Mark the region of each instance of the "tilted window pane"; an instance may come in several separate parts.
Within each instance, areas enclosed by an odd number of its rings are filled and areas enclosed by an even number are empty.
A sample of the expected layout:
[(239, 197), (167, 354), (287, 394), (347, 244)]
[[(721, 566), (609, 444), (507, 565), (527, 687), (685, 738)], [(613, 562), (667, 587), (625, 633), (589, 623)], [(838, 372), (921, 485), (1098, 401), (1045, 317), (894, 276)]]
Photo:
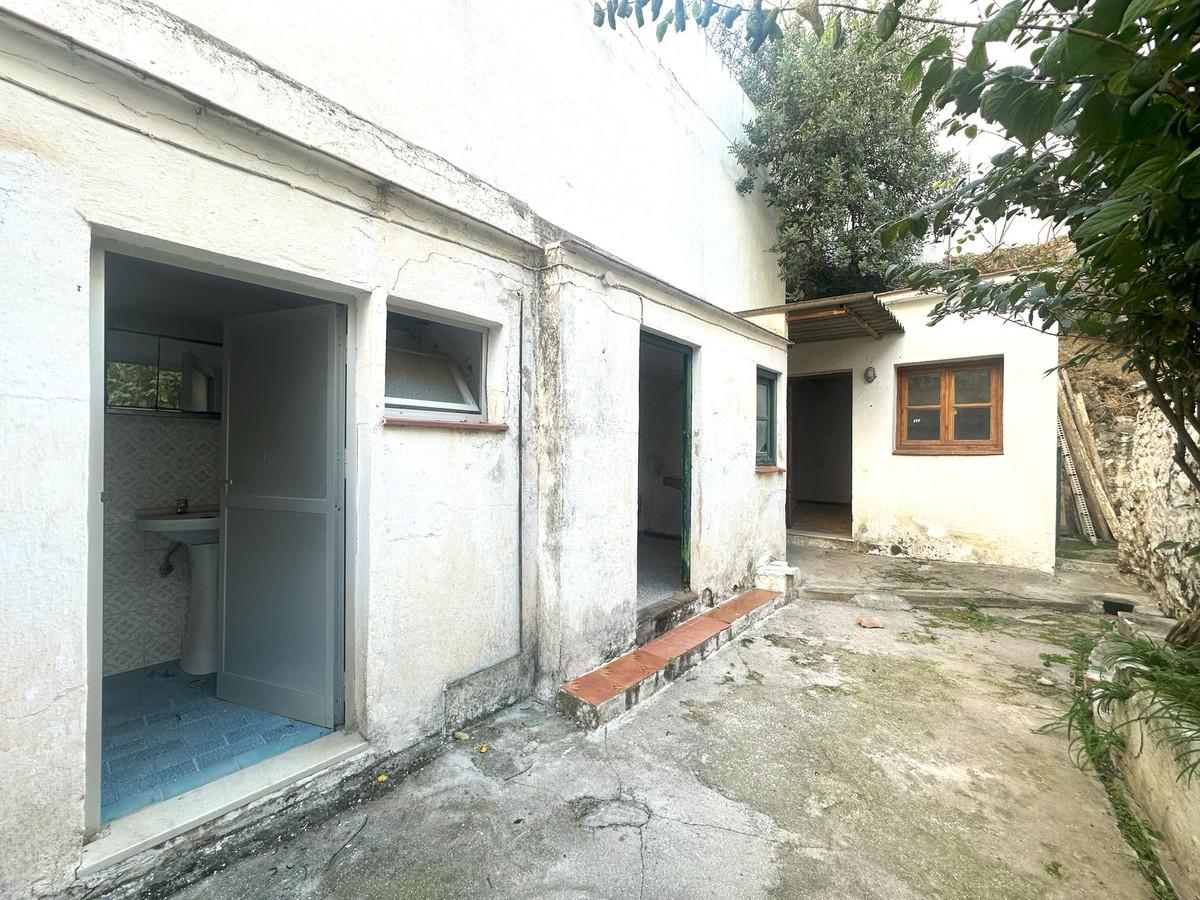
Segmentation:
[(940, 409), (910, 409), (907, 414), (906, 421), (906, 439), (912, 441), (937, 441), (940, 437)]
[(770, 432), (769, 421), (763, 418), (759, 418), (756, 423), (756, 434), (757, 438), (756, 445), (756, 452), (760, 455), (769, 453), (770, 447)]
[(991, 440), (991, 406), (986, 407), (977, 407), (959, 408), (955, 410), (953, 436), (955, 440)]
[(385, 393), (389, 397), (421, 401), (458, 404), (466, 402), (454, 373), (453, 364), (449, 358), (389, 348), (386, 358), (385, 373)]
[(989, 403), (991, 398), (990, 376), (992, 371), (988, 368), (980, 368), (959, 371), (955, 373), (955, 385), (954, 402), (962, 404), (969, 403)]
[(909, 405), (938, 405), (941, 401), (941, 373), (909, 374), (907, 383), (908, 389), (908, 395), (907, 400)]

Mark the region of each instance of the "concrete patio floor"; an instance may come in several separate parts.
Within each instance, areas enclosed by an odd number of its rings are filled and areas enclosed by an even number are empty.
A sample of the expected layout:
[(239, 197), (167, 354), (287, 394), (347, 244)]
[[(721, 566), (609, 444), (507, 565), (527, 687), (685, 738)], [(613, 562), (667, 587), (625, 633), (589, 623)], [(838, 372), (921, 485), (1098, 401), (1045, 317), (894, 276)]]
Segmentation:
[(1157, 606), (1130, 575), (1120, 573), (1115, 565), (1097, 565), (1070, 559), (1059, 559), (1059, 569), (1051, 573), (965, 562), (932, 561), (809, 546), (789, 541), (787, 560), (802, 571), (803, 585), (812, 599), (849, 600), (859, 592), (894, 592), (919, 605), (961, 605), (964, 599), (988, 606), (1055, 606), (1065, 610), (1100, 611), (1099, 596), (1133, 603), (1139, 612), (1157, 616)]
[(864, 612), (849, 605), (799, 601), (754, 627), (683, 678), (604, 730), (585, 732), (531, 701), (492, 718), (410, 777), (371, 785), (374, 796), (317, 825), (296, 827), (273, 845), (181, 890), (182, 898), (423, 898), (466, 897), (609, 898), (1035, 898), (1150, 897), (1150, 891), (1118, 831), (1099, 781), (1073, 767), (1063, 735), (1034, 731), (1063, 707), (1067, 671), (1056, 662), (1044, 667), (1040, 654), (1061, 654), (1074, 633), (1095, 628), (1096, 617), (1030, 610), (981, 613), (879, 611), (888, 627), (866, 631), (854, 622)]

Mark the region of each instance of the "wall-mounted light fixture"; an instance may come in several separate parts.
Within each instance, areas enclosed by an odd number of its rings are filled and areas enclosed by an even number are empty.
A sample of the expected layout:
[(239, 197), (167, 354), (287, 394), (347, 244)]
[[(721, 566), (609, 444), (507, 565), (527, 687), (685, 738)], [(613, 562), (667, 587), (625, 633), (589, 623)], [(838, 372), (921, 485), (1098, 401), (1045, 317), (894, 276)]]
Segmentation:
[(863, 377), (866, 383), (871, 383), (875, 381), (877, 376), (874, 367), (867, 367), (863, 373)]

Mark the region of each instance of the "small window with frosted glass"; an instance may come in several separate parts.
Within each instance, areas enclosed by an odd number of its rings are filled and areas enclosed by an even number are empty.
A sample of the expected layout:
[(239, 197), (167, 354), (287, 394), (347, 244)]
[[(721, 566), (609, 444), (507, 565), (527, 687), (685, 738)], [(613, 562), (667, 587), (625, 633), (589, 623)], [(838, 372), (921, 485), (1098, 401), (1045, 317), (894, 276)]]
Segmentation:
[(484, 389), (485, 329), (444, 323), (393, 311), (388, 311), (385, 374), (385, 401), (388, 416), (470, 422), (484, 421), (483, 387)]
[(1003, 362), (1001, 357), (963, 362), (902, 367), (897, 370), (897, 419), (895, 449), (897, 453), (943, 455), (982, 455), (1003, 453), (1002, 430)]
[(777, 461), (776, 444), (775, 395), (777, 375), (759, 369), (756, 386), (756, 467), (775, 466)]

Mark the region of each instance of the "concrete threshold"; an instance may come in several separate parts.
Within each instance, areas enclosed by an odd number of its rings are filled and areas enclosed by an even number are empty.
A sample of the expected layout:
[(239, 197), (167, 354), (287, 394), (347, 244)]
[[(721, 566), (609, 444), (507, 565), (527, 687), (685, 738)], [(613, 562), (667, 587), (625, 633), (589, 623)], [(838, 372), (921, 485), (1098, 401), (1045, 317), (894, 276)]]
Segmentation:
[(557, 704), (560, 712), (587, 728), (598, 728), (650, 696), (748, 628), (786, 603), (788, 594), (774, 591), (755, 589), (682, 623), (659, 637), (605, 665), (565, 684), (559, 690)]
[(365, 751), (369, 745), (358, 734), (335, 732), (186, 793), (147, 807), (109, 823), (94, 840), (85, 845), (76, 875), (82, 880), (122, 861), (268, 795), (328, 769)]

